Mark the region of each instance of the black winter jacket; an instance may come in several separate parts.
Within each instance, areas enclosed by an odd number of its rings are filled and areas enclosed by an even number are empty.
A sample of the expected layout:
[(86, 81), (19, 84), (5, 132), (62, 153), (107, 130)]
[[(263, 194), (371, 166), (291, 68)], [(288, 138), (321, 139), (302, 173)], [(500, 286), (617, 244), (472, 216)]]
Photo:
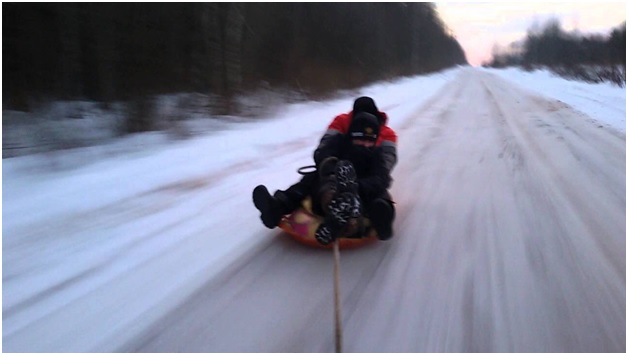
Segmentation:
[(391, 199), (387, 189), (391, 186), (392, 180), (390, 173), (395, 163), (390, 161), (384, 147), (380, 146), (372, 147), (367, 149), (357, 147), (353, 148), (349, 136), (342, 134), (325, 135), (314, 154), (314, 158), (317, 166), (326, 158), (331, 157), (348, 160), (352, 162), (356, 171), (360, 197), (367, 203), (377, 198), (382, 198)]

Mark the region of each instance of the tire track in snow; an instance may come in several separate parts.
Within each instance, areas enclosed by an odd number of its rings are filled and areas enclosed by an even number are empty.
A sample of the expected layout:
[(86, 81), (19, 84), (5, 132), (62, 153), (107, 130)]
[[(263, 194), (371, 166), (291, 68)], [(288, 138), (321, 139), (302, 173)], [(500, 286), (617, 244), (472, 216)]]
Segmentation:
[[(588, 228), (591, 234), (625, 234), (625, 222), (615, 218), (608, 222), (604, 219), (596, 216), (605, 215), (611, 216), (620, 214), (614, 209), (625, 209), (625, 178), (619, 178), (621, 170), (625, 170), (625, 138), (614, 138), (615, 134), (595, 128), (590, 123), (569, 111), (569, 107), (560, 102), (554, 102), (536, 97), (524, 97), (522, 103), (534, 109), (547, 112), (542, 121), (536, 116), (517, 117), (508, 115), (508, 109), (502, 106), (512, 106), (512, 99), (505, 94), (510, 88), (501, 86), (499, 99), (495, 83), (491, 88), (487, 87), (503, 116), (507, 116), (513, 132), (517, 134), (516, 138), (531, 148), (527, 150), (534, 153), (526, 159), (536, 163), (536, 172), (545, 174), (545, 190), (540, 192), (554, 193), (564, 200), (560, 205), (572, 207), (571, 212), (581, 218), (582, 227)], [(614, 260), (613, 267), (623, 278), (625, 275), (625, 261), (617, 262), (622, 257), (606, 245), (599, 243), (603, 250), (611, 256), (606, 258)], [(592, 188), (588, 195), (574, 191), (584, 187)], [(604, 201), (592, 202), (596, 195), (604, 195)], [(568, 168), (579, 171), (582, 175), (573, 175)], [(548, 140), (552, 141), (551, 147), (541, 145), (548, 144)], [(612, 228), (623, 224), (623, 228)], [(617, 244), (625, 249), (625, 244)], [(604, 170), (612, 170), (606, 174)]]

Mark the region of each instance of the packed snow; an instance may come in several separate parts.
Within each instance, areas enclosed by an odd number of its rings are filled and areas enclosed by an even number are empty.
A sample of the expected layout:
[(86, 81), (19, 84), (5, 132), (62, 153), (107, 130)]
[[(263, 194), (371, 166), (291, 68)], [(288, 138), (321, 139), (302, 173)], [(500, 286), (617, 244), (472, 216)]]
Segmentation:
[(278, 233), (264, 229), (250, 200), (252, 189), (262, 182), (271, 190), (286, 188), (298, 179), (297, 168), (312, 164), (312, 153), (327, 125), (335, 115), (350, 110), (353, 100), (360, 95), (372, 96), (381, 110), (389, 114), (391, 128), (401, 129), (412, 114), (436, 96), (437, 92), (464, 70), (480, 70), (509, 81), (514, 85), (568, 105), (599, 126), (625, 136), (626, 89), (608, 84), (590, 84), (562, 79), (544, 71), (526, 72), (515, 69), (500, 70), (460, 67), (434, 74), (378, 83), (325, 101), (285, 104), (266, 117), (219, 122), (213, 130), (192, 138), (180, 140), (156, 137), (156, 133), (134, 136), (126, 140), (134, 147), (120, 148), (121, 142), (92, 147), (5, 159), (2, 164), (3, 194), (2, 230), (3, 302), (3, 339), (5, 352), (71, 352), (114, 351), (139, 334), (242, 256), (268, 244)]

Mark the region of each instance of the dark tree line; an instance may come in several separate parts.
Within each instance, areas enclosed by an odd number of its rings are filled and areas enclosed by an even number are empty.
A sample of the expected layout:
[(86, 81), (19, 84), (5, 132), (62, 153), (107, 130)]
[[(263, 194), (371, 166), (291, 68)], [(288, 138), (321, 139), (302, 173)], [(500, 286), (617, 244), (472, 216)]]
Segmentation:
[(536, 67), (547, 67), (563, 75), (596, 82), (603, 81), (612, 81), (621, 85), (625, 84), (626, 50), (626, 26), (625, 22), (607, 36), (599, 35), (584, 35), (573, 32), (571, 33), (564, 31), (558, 21), (552, 20), (545, 24), (540, 31), (529, 31), (520, 51), (512, 53), (495, 53), (492, 62), (488, 65), (493, 67), (520, 66), (530, 69)]
[[(311, 93), (319, 93), (342, 88), (348, 88), (385, 78), (436, 71), (458, 64), (466, 64), (464, 53), (456, 40), (448, 34), (431, 3), (3, 3), (3, 99), (5, 108), (27, 110), (34, 100), (87, 99), (103, 102), (134, 101), (141, 111), (145, 97), (157, 94), (179, 92), (200, 92), (224, 97), (224, 110), (229, 111), (230, 97), (265, 82), (273, 86), (292, 87)], [(129, 125), (129, 131), (146, 129), (147, 121)]]

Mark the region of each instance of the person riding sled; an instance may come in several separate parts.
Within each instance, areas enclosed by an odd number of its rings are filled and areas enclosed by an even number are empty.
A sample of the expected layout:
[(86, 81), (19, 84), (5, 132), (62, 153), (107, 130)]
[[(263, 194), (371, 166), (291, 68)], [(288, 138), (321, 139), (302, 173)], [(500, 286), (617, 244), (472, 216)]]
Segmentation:
[(360, 97), (355, 100), (351, 111), (334, 117), (314, 153), (316, 172), (307, 173), (295, 184), (284, 190), (276, 190), (272, 196), (264, 185), (258, 185), (253, 191), (253, 199), (255, 206), (261, 213), (260, 217), (264, 225), (271, 229), (277, 227), (283, 216), (291, 213), (301, 206), (302, 200), (311, 196), (313, 212), (325, 218), (316, 231), (316, 240), (323, 245), (331, 243), (349, 226), (356, 227), (356, 220), (361, 216), (367, 217), (379, 240), (389, 240), (393, 235), (392, 223), (395, 217), (394, 203), (388, 190), (392, 182), (391, 173), (397, 162), (397, 136), (394, 130), (387, 125), (388, 115), (377, 108), (373, 99), (369, 97)]

